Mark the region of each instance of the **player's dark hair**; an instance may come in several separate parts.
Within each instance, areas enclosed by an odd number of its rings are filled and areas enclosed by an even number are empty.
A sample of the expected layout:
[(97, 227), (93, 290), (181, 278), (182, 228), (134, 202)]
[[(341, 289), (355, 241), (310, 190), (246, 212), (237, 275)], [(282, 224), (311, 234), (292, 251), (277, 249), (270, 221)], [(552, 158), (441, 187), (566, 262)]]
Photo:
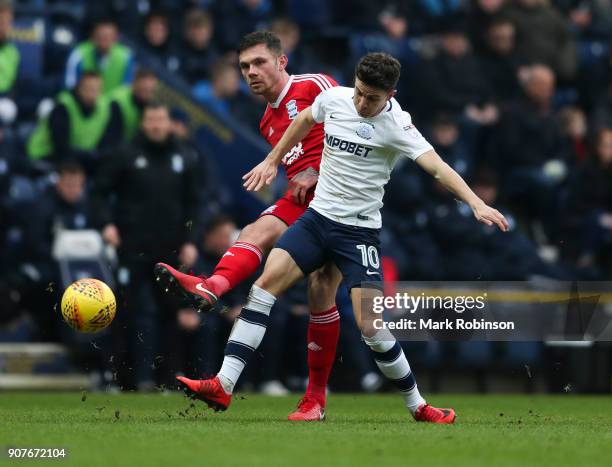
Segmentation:
[(369, 53), (360, 59), (355, 70), (355, 76), (362, 82), (367, 85), (387, 91), (394, 90), (399, 80), (401, 66), (398, 60), (388, 54), (380, 52)]
[(255, 31), (244, 36), (240, 42), (237, 50), (239, 54), (248, 49), (257, 45), (263, 44), (272, 52), (276, 55), (279, 56), (283, 54), (283, 50), (280, 39), (276, 34), (270, 31)]

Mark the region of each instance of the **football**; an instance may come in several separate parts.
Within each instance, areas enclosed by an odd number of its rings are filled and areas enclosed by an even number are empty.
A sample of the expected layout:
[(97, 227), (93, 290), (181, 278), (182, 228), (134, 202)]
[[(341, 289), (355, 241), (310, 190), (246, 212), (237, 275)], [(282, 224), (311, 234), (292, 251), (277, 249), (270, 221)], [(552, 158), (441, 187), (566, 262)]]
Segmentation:
[(69, 326), (78, 331), (85, 333), (95, 333), (105, 328), (113, 321), (116, 311), (116, 300), (112, 291), (109, 286), (100, 280), (89, 278), (85, 278), (74, 282), (66, 289), (62, 297), (61, 304), (61, 308), (62, 316)]

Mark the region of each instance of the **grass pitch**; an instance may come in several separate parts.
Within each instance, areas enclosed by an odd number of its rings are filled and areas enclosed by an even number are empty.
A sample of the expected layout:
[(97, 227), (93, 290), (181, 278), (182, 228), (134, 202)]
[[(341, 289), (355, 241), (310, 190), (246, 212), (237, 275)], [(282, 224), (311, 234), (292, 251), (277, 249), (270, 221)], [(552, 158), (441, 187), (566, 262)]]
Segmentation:
[[(250, 395), (236, 397), (228, 413), (215, 413), (177, 394), (165, 395), (54, 393), (1, 393), (0, 401), (0, 465), (32, 465), (43, 463), (92, 467), (103, 466), (293, 466), (439, 466), (443, 465), (488, 466), (544, 466), (609, 465), (612, 446), (612, 398), (575, 396), (438, 395), (430, 398), (430, 403), (455, 407), (459, 416), (454, 426), (416, 424), (408, 415), (398, 395), (331, 395), (328, 404), (328, 418), (324, 423), (288, 423), (285, 418), (297, 402), (298, 396), (278, 398)], [(66, 447), (67, 457), (59, 460), (9, 460), (5, 454), (7, 447)]]

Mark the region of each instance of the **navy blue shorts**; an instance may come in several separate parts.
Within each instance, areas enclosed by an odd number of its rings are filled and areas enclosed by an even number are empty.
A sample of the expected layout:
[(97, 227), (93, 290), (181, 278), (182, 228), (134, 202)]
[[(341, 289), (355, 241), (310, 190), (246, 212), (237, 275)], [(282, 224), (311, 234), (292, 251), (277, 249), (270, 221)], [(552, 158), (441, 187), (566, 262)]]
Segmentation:
[[(380, 252), (379, 229), (359, 227), (342, 224), (331, 220), (318, 213), (309, 207), (304, 214), (295, 221), (279, 239), (275, 247), (287, 251), (306, 276), (330, 261), (336, 265), (342, 274), (344, 282), (349, 290), (356, 287), (361, 287), (363, 282), (383, 282), (383, 276)], [(369, 287), (377, 287), (370, 283)]]

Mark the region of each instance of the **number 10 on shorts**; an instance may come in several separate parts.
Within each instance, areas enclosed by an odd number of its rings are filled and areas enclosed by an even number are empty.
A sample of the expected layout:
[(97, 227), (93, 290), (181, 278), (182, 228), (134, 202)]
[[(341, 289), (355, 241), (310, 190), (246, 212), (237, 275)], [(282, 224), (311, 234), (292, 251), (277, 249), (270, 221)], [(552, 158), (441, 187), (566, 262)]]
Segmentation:
[(363, 266), (367, 267), (371, 267), (374, 269), (379, 269), (380, 263), (378, 253), (376, 247), (372, 245), (368, 246), (364, 244), (356, 245), (356, 247), (361, 253), (362, 261)]

